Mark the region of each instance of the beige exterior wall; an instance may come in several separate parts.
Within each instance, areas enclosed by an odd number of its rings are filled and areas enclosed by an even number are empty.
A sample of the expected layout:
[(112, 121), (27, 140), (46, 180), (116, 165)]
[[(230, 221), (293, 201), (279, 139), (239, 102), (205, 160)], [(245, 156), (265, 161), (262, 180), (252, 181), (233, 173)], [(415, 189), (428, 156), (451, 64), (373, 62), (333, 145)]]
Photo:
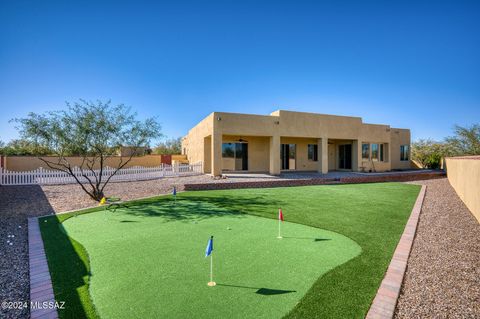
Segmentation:
[(480, 156), (470, 157), (446, 158), (446, 167), (448, 179), (450, 183), (458, 195), (480, 223)]
[[(297, 144), (296, 170), (329, 172), (327, 171), (338, 168), (338, 143), (348, 143), (352, 145), (352, 170), (368, 169), (372, 168), (378, 171), (409, 168), (409, 162), (400, 162), (400, 143), (410, 145), (410, 131), (406, 129), (392, 129), (387, 125), (368, 124), (362, 123), (362, 118), (287, 111), (280, 110), (267, 115), (260, 115), (214, 112), (189, 131), (183, 140), (182, 147), (190, 162), (203, 161), (206, 173), (212, 173), (216, 175), (221, 173), (223, 166), (229, 168), (235, 167), (231, 160), (222, 160), (221, 155), (221, 142), (233, 142), (241, 139), (249, 142), (249, 171), (268, 171), (273, 174), (280, 174), (280, 144)], [(362, 142), (386, 144), (386, 159), (382, 162), (363, 161), (361, 155)], [(307, 157), (307, 144), (318, 144), (319, 162), (309, 161)]]
[[(391, 130), (392, 144), (391, 148), (392, 160), (392, 169), (408, 169), (412, 167), (410, 161), (411, 157), (410, 136), (410, 131), (404, 129), (392, 128)], [(400, 145), (409, 145), (409, 160), (405, 161), (400, 161)]]
[(214, 114), (212, 113), (204, 119), (202, 121), (189, 131), (188, 135), (182, 139), (182, 153), (187, 156), (189, 162), (193, 163), (201, 161), (204, 162), (204, 169), (205, 173), (211, 173), (211, 159), (210, 155), (211, 145), (211, 136), (213, 133), (213, 127), (214, 123), (213, 118)]
[[(48, 167), (43, 161), (36, 157), (32, 156), (9, 156), (5, 158), (5, 169), (12, 171), (27, 171), (34, 170), (41, 167), (47, 169)], [(132, 159), (125, 167), (141, 166), (148, 167), (159, 166), (162, 161), (162, 155), (144, 155), (146, 156), (133, 157)], [(74, 166), (80, 166), (82, 162), (82, 157), (66, 157), (69, 163)], [(115, 157), (107, 159), (106, 166), (117, 167), (120, 162), (120, 157)], [(47, 159), (50, 161), (55, 161), (57, 157), (44, 157), (42, 158)], [(124, 157), (122, 161), (126, 161), (129, 157)], [(98, 163), (93, 168), (97, 168), (99, 167)]]

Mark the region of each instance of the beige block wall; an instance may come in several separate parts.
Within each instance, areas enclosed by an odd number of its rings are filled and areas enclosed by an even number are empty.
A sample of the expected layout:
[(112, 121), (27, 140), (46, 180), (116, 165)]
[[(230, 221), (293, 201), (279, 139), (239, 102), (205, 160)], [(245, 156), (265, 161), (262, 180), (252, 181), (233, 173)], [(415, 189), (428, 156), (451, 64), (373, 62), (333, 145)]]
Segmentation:
[(458, 195), (479, 222), (480, 222), (480, 156), (475, 157), (453, 158), (446, 158), (446, 167), (448, 180)]
[(187, 156), (182, 154), (181, 155), (179, 154), (173, 154), (175, 155), (171, 155), (171, 159), (176, 161), (182, 162), (187, 161)]
[[(48, 166), (43, 161), (36, 157), (30, 156), (9, 156), (5, 158), (5, 169), (12, 171), (29, 171), (37, 169), (41, 167), (48, 169)], [(126, 168), (136, 166), (152, 167), (161, 165), (161, 155), (144, 155), (146, 156), (135, 157), (125, 166)], [(117, 167), (121, 161), (120, 157), (108, 158), (105, 166)], [(80, 166), (82, 163), (82, 157), (66, 157), (69, 163), (74, 166)], [(57, 161), (58, 157), (41, 157), (49, 161)], [(99, 163), (94, 164), (95, 169), (99, 168)], [(122, 161), (128, 160), (128, 157), (124, 157)]]

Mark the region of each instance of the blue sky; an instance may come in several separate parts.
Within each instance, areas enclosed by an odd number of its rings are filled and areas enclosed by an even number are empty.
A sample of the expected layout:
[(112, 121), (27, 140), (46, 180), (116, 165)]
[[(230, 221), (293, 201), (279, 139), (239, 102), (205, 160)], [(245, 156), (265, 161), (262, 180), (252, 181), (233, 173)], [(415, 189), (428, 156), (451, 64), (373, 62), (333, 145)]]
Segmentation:
[(411, 128), (413, 139), (428, 138), (440, 139), (451, 134), (453, 124), (466, 125), (480, 122), (480, 2), (450, 1), (380, 1), (289, 1), (200, 1), (196, 2), (178, 1), (164, 2), (122, 1), (14, 1), (2, 0), (0, 6), (0, 139), (6, 141), (18, 137), (10, 118), (25, 116), (29, 111), (40, 112), (64, 108), (64, 102), (79, 99), (107, 99), (132, 106), (142, 117), (157, 116), (163, 127), (163, 133), (169, 137), (182, 136), (194, 125), (212, 111), (240, 112), (266, 114), (278, 109), (283, 109), (364, 117), (364, 122), (389, 124), (395, 127)]

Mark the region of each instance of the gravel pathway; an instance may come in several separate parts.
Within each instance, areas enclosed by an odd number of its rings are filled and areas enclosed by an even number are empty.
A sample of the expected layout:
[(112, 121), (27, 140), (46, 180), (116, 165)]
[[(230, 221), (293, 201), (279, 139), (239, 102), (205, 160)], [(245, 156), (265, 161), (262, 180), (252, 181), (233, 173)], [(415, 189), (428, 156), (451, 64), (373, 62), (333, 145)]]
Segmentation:
[(395, 318), (480, 318), (480, 225), (456, 194), (446, 178), (434, 180), (420, 181), (414, 183), (427, 185), (427, 191), (421, 214), (417, 232), (408, 264), (400, 297), (397, 306)]

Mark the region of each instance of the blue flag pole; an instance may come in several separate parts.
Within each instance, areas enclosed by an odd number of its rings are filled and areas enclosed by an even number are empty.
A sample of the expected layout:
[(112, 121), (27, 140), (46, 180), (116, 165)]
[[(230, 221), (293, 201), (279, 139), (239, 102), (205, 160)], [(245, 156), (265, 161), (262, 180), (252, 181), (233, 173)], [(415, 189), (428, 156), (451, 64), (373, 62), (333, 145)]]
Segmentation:
[(213, 280), (213, 237), (212, 235), (208, 242), (206, 250), (205, 257), (211, 256), (210, 257), (210, 281), (206, 284), (211, 287), (216, 286), (216, 284)]
[(176, 190), (176, 186), (174, 186), (173, 189), (174, 203), (176, 206), (176, 197), (177, 193)]

